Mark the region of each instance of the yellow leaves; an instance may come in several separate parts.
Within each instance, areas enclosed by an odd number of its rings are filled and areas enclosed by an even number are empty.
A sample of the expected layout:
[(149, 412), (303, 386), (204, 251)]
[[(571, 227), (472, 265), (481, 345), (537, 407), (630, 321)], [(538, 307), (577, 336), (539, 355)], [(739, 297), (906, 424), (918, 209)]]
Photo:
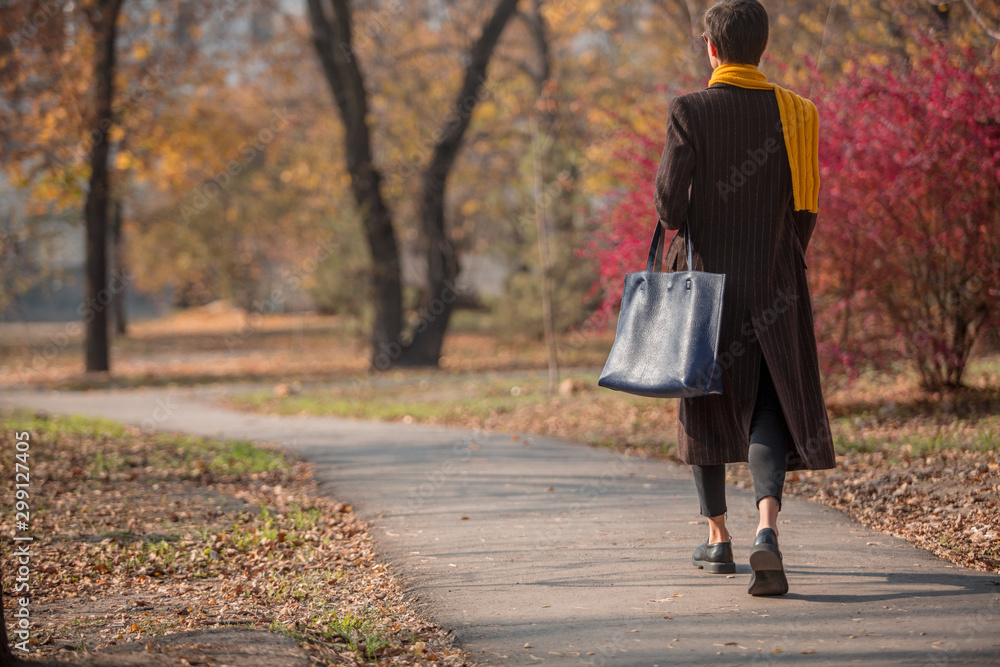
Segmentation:
[(651, 116), (645, 115), (646, 116), (641, 116), (635, 120), (634, 125), (636, 131), (643, 136), (655, 136), (659, 133), (662, 133), (663, 122), (654, 121), (654, 120)]
[(602, 4), (600, 0), (553, 0), (544, 4), (541, 9), (542, 15), (550, 25), (554, 33), (576, 34), (586, 29), (591, 29), (596, 26), (603, 30), (607, 30), (608, 17), (602, 12)]
[(160, 163), (162, 170), (170, 181), (175, 174), (184, 174), (187, 170), (187, 162), (184, 157), (180, 152), (173, 150), (168, 146), (164, 146), (160, 158)]
[(595, 17), (592, 23), (594, 26), (601, 30), (610, 31), (615, 27), (614, 21), (610, 17), (600, 14)]
[(251, 175), (250, 180), (251, 188), (259, 192), (270, 190), (270, 182), (267, 174), (260, 172), (255, 172)]
[(869, 63), (879, 67), (886, 67), (889, 63), (889, 59), (886, 54), (882, 53), (873, 53), (868, 59)]
[(597, 52), (593, 49), (587, 49), (580, 54), (578, 58), (579, 61), (583, 66), (588, 67), (592, 65), (596, 62), (597, 58)]
[(41, 126), (38, 135), (40, 140), (44, 142), (49, 140), (57, 136), (59, 132), (59, 124), (58, 119), (53, 113), (48, 113), (41, 117)]
[(825, 25), (824, 21), (820, 20), (815, 16), (805, 12), (799, 15), (799, 24), (809, 32), (815, 35), (822, 35), (826, 26)]
[(132, 48), (132, 57), (137, 60), (144, 60), (150, 55), (151, 51), (150, 45), (145, 42), (139, 42)]
[(135, 159), (131, 152), (127, 151), (121, 151), (115, 155), (114, 164), (116, 170), (125, 171), (131, 168), (135, 163)]
[(469, 216), (473, 215), (481, 209), (481, 203), (479, 199), (468, 199), (462, 203), (460, 207), (460, 211), (462, 215)]
[(476, 114), (479, 121), (489, 123), (491, 123), (497, 119), (497, 106), (495, 102), (491, 100), (485, 100), (479, 104), (476, 110)]

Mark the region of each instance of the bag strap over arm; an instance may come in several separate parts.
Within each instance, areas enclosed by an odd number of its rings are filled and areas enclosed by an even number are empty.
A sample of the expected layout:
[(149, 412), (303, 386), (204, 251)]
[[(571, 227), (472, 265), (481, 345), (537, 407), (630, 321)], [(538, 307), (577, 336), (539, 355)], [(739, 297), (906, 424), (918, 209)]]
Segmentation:
[[(653, 235), (647, 260), (646, 270), (652, 272), (660, 272), (662, 269), (662, 260), (664, 241), (664, 226), (658, 218)], [(685, 220), (683, 227), (687, 256), (687, 270), (693, 270), (693, 253), (689, 226), (687, 220)]]

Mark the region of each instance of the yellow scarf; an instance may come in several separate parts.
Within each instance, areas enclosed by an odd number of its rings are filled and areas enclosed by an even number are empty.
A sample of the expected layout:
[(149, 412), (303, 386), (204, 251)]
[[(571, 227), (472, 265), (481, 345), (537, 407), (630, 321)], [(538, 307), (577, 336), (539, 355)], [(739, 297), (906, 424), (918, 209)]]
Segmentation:
[(818, 115), (815, 105), (809, 100), (779, 86), (768, 82), (766, 76), (754, 66), (742, 64), (724, 64), (715, 69), (708, 85), (722, 83), (750, 89), (773, 89), (777, 99), (792, 176), (794, 205), (796, 210), (818, 211), (819, 178), (818, 155)]

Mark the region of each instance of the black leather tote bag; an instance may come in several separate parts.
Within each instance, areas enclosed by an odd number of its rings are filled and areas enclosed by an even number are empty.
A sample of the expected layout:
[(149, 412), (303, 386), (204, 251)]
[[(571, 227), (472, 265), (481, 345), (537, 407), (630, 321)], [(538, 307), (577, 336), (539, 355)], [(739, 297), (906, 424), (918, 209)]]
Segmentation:
[[(725, 275), (696, 271), (661, 273), (664, 238), (663, 225), (657, 220), (645, 271), (626, 275), (615, 340), (599, 381), (600, 386), (637, 395), (666, 398), (694, 397), (722, 393), (722, 377), (718, 354), (718, 344), (723, 302)], [(693, 266), (690, 234), (686, 234), (688, 268)]]

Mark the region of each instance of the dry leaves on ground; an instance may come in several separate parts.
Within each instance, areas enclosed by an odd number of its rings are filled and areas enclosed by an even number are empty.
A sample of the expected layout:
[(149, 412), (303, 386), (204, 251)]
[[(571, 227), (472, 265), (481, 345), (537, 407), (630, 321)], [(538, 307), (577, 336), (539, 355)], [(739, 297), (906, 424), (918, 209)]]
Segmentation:
[[(997, 452), (1000, 439), (1000, 391), (993, 389), (971, 389), (945, 397), (928, 396), (904, 383), (888, 392), (879, 384), (866, 393), (854, 389), (831, 401), (834, 437), (839, 452), (836, 470), (790, 473), (785, 494), (814, 500), (838, 509), (877, 530), (902, 537), (962, 566), (1000, 573), (1000, 475)], [(526, 383), (510, 377), (510, 383), (518, 382), (520, 403), (507, 399), (494, 410), (463, 413), (442, 407), (420, 421), (524, 435), (539, 434), (605, 445), (629, 455), (649, 456), (676, 461), (677, 408), (674, 402), (639, 398), (591, 388), (581, 381), (569, 395), (540, 397), (537, 383), (529, 390)], [(731, 465), (730, 481), (749, 487), (751, 479), (745, 466)], [(420, 402), (420, 392), (397, 392), (392, 398), (403, 403)], [(257, 407), (269, 411), (280, 411), (281, 399), (277, 398)], [(315, 406), (323, 407), (322, 393)]]
[[(181, 436), (150, 435), (109, 422), (58, 418), (31, 419), (9, 415), (0, 419), (5, 452), (1, 498), (13, 498), (11, 463), (15, 430), (31, 433), (30, 468), (32, 559), (32, 652), (41, 654), (100, 649), (183, 631), (225, 627), (274, 630), (294, 636), (318, 664), (352, 665), (367, 661), (382, 665), (469, 664), (465, 655), (450, 644), (449, 632), (419, 617), (375, 552), (368, 528), (347, 505), (322, 498), (311, 478), (311, 466), (284, 454), (245, 443), (217, 442)], [(13, 563), (8, 553), (3, 565), (5, 591), (12, 591)], [(9, 536), (16, 531), (6, 513), (0, 531)], [(4, 597), (11, 619), (13, 595)]]
[[(890, 463), (888, 454), (883, 451), (838, 457), (837, 469), (829, 471), (790, 473), (786, 494), (817, 501), (843, 511), (868, 527), (906, 539), (956, 564), (976, 569), (1000, 573), (1000, 470), (995, 453), (945, 450)], [(752, 487), (746, 470), (742, 468), (738, 474), (743, 485)]]

